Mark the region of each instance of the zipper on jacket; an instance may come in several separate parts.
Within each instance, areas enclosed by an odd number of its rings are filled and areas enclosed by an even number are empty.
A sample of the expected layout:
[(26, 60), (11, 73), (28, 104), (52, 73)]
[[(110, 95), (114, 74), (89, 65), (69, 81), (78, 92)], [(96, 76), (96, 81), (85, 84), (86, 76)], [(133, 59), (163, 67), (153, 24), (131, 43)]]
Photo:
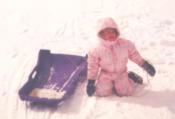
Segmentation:
[(111, 46), (110, 49), (112, 56), (112, 60), (114, 67), (114, 71), (115, 73), (117, 69), (116, 68), (116, 62), (117, 58), (116, 53), (114, 50), (114, 46)]

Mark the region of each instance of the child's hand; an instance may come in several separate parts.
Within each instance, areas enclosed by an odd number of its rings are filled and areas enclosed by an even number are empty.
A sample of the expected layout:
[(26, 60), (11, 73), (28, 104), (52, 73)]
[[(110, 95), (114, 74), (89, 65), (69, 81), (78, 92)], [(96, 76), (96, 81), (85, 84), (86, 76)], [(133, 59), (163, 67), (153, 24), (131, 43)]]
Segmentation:
[(156, 72), (155, 68), (147, 61), (145, 61), (142, 66), (142, 67), (150, 76), (154, 76)]
[(92, 96), (94, 94), (95, 90), (95, 80), (88, 80), (87, 88), (86, 89), (88, 96)]

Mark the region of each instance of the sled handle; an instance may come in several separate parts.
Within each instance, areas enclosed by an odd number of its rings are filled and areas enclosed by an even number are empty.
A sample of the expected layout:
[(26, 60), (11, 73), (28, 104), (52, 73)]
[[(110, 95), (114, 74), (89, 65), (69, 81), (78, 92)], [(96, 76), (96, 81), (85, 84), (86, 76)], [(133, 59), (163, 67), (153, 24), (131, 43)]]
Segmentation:
[(32, 71), (29, 76), (29, 80), (31, 80), (35, 79), (38, 72), (37, 68), (38, 70), (38, 67), (36, 65)]
[(38, 73), (38, 69), (40, 65), (41, 59), (45, 57), (42, 57), (46, 55), (44, 54), (50, 54), (50, 50), (41, 49), (40, 51), (39, 51), (37, 64), (33, 69), (29, 76), (28, 80), (32, 80), (35, 79)]

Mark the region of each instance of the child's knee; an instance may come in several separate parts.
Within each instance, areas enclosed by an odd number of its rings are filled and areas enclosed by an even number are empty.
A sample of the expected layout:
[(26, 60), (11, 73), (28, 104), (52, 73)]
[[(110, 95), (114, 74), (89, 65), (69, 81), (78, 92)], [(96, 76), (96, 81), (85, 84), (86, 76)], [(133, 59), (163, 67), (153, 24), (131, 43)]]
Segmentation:
[(105, 91), (101, 91), (97, 90), (95, 94), (95, 95), (100, 97), (104, 97), (112, 95), (112, 90)]
[(96, 96), (105, 97), (106, 96), (110, 96), (113, 92), (112, 88), (113, 90), (113, 86), (111, 85), (97, 85), (96, 90)]
[(133, 84), (130, 84), (126, 85), (128, 84), (124, 85), (120, 84), (122, 85), (115, 85), (115, 92), (118, 96), (122, 97), (120, 96), (129, 96), (133, 94), (134, 93), (134, 89), (132, 85)]
[(120, 97), (125, 96), (129, 96), (133, 94), (132, 92), (124, 91), (115, 91), (116, 95)]

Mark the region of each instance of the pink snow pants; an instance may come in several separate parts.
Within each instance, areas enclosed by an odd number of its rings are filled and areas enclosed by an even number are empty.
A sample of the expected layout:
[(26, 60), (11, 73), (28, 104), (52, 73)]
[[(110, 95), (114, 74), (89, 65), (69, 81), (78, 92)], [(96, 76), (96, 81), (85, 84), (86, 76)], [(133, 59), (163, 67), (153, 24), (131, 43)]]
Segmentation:
[(134, 92), (135, 87), (135, 83), (130, 79), (128, 78), (128, 74), (127, 72), (119, 73), (114, 73), (106, 72), (102, 70), (99, 76), (99, 78), (96, 85), (96, 95), (99, 96), (108, 96), (114, 93), (112, 92), (114, 92), (119, 96), (129, 96), (133, 94)]

